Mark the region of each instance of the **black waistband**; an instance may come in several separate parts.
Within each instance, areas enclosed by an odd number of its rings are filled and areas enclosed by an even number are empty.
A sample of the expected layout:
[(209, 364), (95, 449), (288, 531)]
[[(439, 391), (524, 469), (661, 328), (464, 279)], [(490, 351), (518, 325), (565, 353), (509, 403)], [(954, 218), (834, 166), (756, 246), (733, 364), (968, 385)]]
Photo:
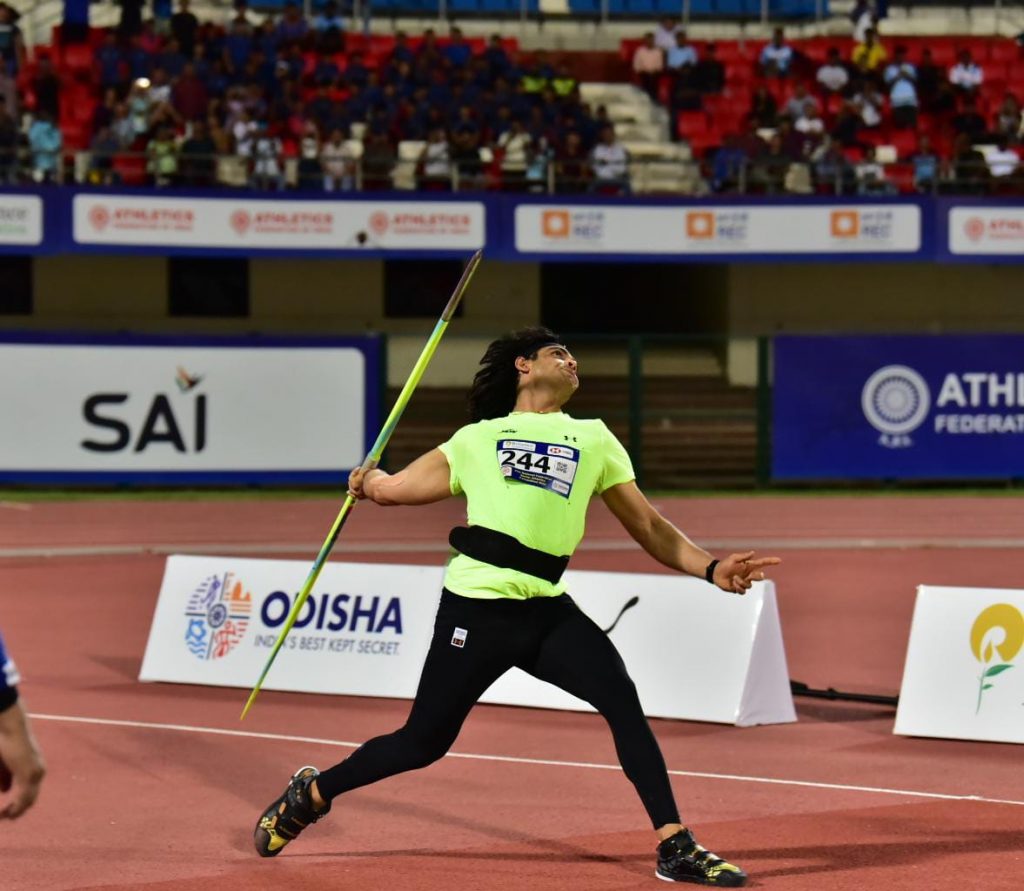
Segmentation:
[(514, 570), (543, 579), (553, 584), (559, 581), (569, 562), (570, 556), (556, 556), (525, 546), (512, 536), (482, 526), (454, 527), (449, 536), (450, 545), (463, 554), (476, 560), (500, 567)]

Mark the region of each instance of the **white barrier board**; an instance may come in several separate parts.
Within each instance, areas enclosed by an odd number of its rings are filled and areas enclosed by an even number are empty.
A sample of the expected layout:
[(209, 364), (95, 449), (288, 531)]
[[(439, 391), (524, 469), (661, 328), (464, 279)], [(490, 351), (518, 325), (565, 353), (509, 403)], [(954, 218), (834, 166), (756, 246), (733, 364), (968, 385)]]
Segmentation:
[(19, 422), (6, 425), (0, 441), (0, 469), (12, 471), (127, 472), (152, 471), (330, 471), (359, 465), (365, 450), (364, 410), (367, 397), (367, 364), (362, 351), (354, 347), (276, 347), (7, 343), (0, 345), (0, 379), (18, 384), (0, 389), (0, 413)]
[[(601, 627), (609, 626), (630, 598), (639, 598), (610, 633), (638, 687), (646, 715), (739, 724), (775, 723), (795, 720), (773, 586), (759, 583), (743, 599), (717, 590), (699, 580), (678, 576), (569, 571), (566, 576), (573, 598)], [(413, 697), (432, 632), (443, 574), (442, 567), (344, 563), (328, 563), (266, 680), (265, 689), (406, 698)], [(139, 679), (249, 688), (255, 683), (308, 568), (309, 562), (174, 555), (168, 560)], [(514, 669), (489, 689), (481, 701), (550, 708), (587, 709), (588, 705)]]
[(894, 733), (904, 735), (1024, 743), (1024, 658), (1020, 657), (1024, 639), (1024, 590), (919, 586), (917, 595)]

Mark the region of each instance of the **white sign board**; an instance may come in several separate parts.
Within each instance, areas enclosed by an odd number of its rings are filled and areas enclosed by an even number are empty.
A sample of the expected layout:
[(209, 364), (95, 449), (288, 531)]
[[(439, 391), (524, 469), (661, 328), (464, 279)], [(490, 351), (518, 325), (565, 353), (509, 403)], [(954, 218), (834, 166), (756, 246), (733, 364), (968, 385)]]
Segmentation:
[(151, 471), (337, 471), (360, 464), (365, 450), (366, 363), (362, 351), (354, 347), (265, 348), (152, 345), (135, 346), (0, 343), (0, 382), (0, 417), (19, 419), (5, 426), (0, 442), (0, 471), (126, 472)]
[[(730, 596), (698, 580), (683, 577), (570, 571), (566, 577), (575, 600), (601, 627), (607, 627), (631, 597), (639, 598), (610, 633), (638, 687), (647, 715), (744, 724), (795, 721), (773, 587), (760, 583), (745, 597)], [(266, 689), (405, 698), (413, 697), (431, 637), (444, 568), (400, 565), (328, 563), (265, 682)], [(310, 562), (211, 557), (173, 556), (168, 559), (140, 677), (144, 681), (165, 681), (248, 688), (256, 683)], [(580, 710), (588, 706), (550, 686), (513, 670), (491, 687), (482, 701)]]
[(759, 254), (914, 253), (921, 248), (921, 211), (917, 206), (882, 204), (787, 206), (627, 206), (520, 204), (515, 211), (515, 242), (517, 251), (549, 253), (724, 254)]
[(79, 194), (73, 198), (73, 238), (79, 244), (291, 250), (364, 249), (474, 250), (485, 245), (485, 206), (479, 202), (378, 201), (374, 200), (318, 201), (258, 200), (242, 195), (236, 198), (167, 198), (152, 196), (98, 195)]
[(1024, 206), (989, 206), (953, 207), (949, 209), (948, 227), (949, 251), (955, 255), (983, 254), (988, 255), (1019, 255), (1024, 253)]
[(1024, 590), (963, 588), (919, 586), (916, 601), (894, 733), (904, 735), (1024, 743)]
[(32, 195), (0, 194), (0, 244), (9, 245), (39, 245), (43, 239), (43, 202), (41, 197)]

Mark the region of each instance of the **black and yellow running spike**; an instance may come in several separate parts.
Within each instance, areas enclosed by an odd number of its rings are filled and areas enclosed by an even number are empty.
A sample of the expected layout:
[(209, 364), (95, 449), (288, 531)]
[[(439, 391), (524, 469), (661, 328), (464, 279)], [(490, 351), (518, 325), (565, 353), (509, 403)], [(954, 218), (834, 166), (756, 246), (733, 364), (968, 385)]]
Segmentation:
[(291, 778), (283, 794), (262, 813), (254, 832), (254, 846), (261, 857), (274, 857), (307, 826), (316, 821), (330, 811), (330, 803), (322, 810), (318, 811), (314, 808), (309, 787), (320, 773), (315, 767), (306, 766), (299, 769)]
[(721, 887), (742, 887), (748, 878), (743, 870), (708, 851), (698, 844), (689, 829), (683, 829), (659, 844), (656, 876), (665, 881), (684, 882)]

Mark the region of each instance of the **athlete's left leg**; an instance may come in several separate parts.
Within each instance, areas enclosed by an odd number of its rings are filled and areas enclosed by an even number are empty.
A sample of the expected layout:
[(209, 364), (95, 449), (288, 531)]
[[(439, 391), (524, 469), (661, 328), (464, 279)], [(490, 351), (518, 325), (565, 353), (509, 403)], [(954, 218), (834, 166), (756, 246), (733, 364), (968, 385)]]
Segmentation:
[(606, 634), (565, 595), (545, 604), (542, 638), (530, 662), (518, 666), (538, 678), (550, 682), (594, 706), (610, 725), (622, 769), (634, 785), (658, 835), (659, 841), (656, 875), (664, 880), (733, 887), (745, 884), (746, 876), (743, 871), (698, 845), (689, 830), (681, 826), (663, 755), (645, 717), (634, 685), (618, 652)]
[(532, 661), (519, 667), (542, 680), (553, 684), (594, 706), (608, 722), (624, 772), (636, 788), (655, 828), (679, 823), (679, 816), (662, 753), (645, 717), (634, 685), (618, 652), (606, 634), (565, 595), (544, 604), (543, 635)]

